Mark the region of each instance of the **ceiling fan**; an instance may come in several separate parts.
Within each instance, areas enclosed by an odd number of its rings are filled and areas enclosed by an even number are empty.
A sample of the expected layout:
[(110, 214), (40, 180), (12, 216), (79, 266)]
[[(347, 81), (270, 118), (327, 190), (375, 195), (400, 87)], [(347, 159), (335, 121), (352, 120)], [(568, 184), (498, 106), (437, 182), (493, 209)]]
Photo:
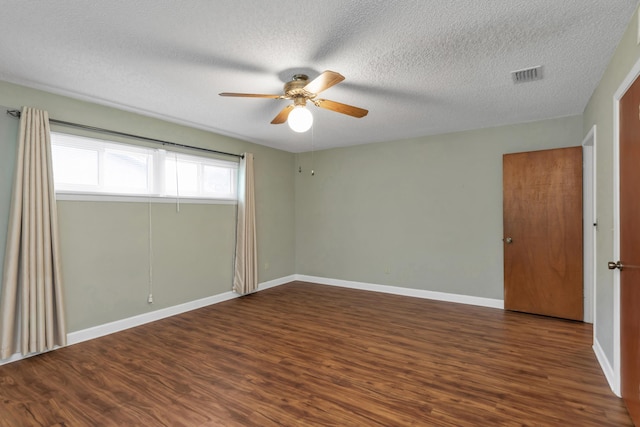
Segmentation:
[(299, 132), (305, 132), (311, 127), (313, 120), (311, 113), (305, 108), (307, 100), (318, 107), (359, 118), (368, 115), (368, 110), (326, 99), (318, 98), (319, 93), (343, 81), (345, 77), (336, 72), (328, 70), (322, 73), (315, 79), (309, 82), (308, 76), (304, 74), (294, 74), (292, 80), (284, 84), (284, 93), (280, 95), (262, 94), (234, 93), (225, 92), (218, 94), (222, 96), (264, 98), (293, 100), (293, 104), (284, 107), (271, 122), (271, 124), (281, 124), (287, 121), (293, 130)]

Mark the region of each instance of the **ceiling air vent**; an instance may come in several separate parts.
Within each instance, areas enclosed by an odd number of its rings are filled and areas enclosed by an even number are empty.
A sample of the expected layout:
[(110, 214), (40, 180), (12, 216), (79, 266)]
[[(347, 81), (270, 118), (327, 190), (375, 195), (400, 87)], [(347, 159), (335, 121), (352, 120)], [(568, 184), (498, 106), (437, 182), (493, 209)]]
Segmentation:
[(514, 83), (519, 84), (517, 83), (522, 83), (534, 81), (542, 79), (542, 66), (538, 66), (532, 68), (524, 69), (511, 72)]

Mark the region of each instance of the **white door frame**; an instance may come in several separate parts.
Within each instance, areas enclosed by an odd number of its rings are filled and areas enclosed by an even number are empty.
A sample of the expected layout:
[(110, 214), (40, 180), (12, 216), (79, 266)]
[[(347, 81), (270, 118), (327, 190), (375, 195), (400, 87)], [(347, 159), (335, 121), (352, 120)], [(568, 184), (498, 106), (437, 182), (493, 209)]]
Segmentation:
[[(597, 220), (596, 213), (596, 195), (595, 191), (596, 173), (596, 125), (594, 125), (582, 142), (583, 152), (583, 231), (584, 247), (583, 251), (584, 261), (584, 322), (595, 324), (595, 295), (596, 235)], [(594, 328), (594, 342), (595, 340), (595, 326)]]
[[(640, 76), (640, 58), (625, 78), (614, 95), (613, 100), (614, 113), (613, 122), (613, 194), (614, 198), (613, 215), (613, 258), (611, 261), (616, 261), (620, 260), (620, 158), (619, 148), (620, 140), (619, 136), (620, 128), (620, 100), (631, 86), (636, 79)], [(613, 367), (614, 375), (612, 389), (617, 396), (621, 397), (621, 363), (620, 292), (620, 273), (618, 269), (613, 272), (613, 328), (614, 354)]]

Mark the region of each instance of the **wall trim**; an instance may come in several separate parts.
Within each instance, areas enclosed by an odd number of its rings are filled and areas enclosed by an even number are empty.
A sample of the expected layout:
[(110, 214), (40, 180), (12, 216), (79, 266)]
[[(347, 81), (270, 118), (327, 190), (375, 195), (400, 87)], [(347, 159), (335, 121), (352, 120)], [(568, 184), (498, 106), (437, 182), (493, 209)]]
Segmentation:
[(480, 306), (492, 308), (504, 309), (504, 300), (456, 294), (401, 287), (375, 284), (360, 282), (343, 280), (296, 274), (295, 276), (296, 280), (334, 286), (399, 295), (449, 302)]
[[(68, 345), (71, 345), (141, 325), (211, 305), (237, 298), (240, 295), (230, 291), (223, 293), (154, 311), (147, 313), (116, 321), (68, 334), (67, 339)], [(261, 283), (258, 286), (258, 291), (260, 291), (286, 283), (290, 282), (293, 276), (289, 276)]]
[(173, 306), (141, 314), (89, 328), (67, 334), (67, 345), (72, 345), (128, 329), (148, 323), (197, 309), (236, 298), (240, 296), (230, 291), (223, 293)]
[(607, 380), (610, 387), (613, 392), (617, 397), (621, 397), (620, 390), (616, 382), (616, 377), (615, 372), (612, 366), (606, 356), (604, 351), (601, 346), (598, 340), (594, 336), (594, 343), (592, 347), (598, 362)]
[(3, 360), (0, 360), (0, 366), (21, 360), (29, 358), (33, 356), (43, 354), (54, 350), (49, 350), (44, 352), (31, 354), (24, 356), (19, 353), (14, 354), (8, 358)]
[[(188, 302), (119, 320), (73, 332), (67, 334), (67, 346), (72, 345), (118, 332), (148, 323), (204, 307), (237, 298), (241, 296), (231, 291)], [(259, 285), (258, 291), (260, 291), (281, 285), (295, 280), (295, 276), (291, 275), (261, 283)], [(0, 366), (6, 364), (44, 353), (36, 353), (25, 356), (17, 353), (4, 360), (0, 360)]]
[(259, 284), (259, 291), (265, 290), (274, 287), (278, 286), (295, 281), (297, 275), (290, 275), (284, 277), (265, 282)]
[[(613, 206), (613, 260), (620, 260), (620, 238), (621, 234), (620, 215), (620, 137), (620, 101), (627, 91), (632, 85), (636, 79), (640, 77), (640, 60), (639, 58), (626, 76), (614, 94), (613, 99), (613, 197), (614, 201)], [(621, 307), (620, 300), (621, 296), (620, 288), (621, 284), (620, 275), (620, 271), (616, 269), (613, 274), (613, 365), (614, 381), (610, 383), (615, 394), (621, 396)]]
[(597, 126), (595, 123), (582, 141), (583, 153), (583, 227), (584, 249), (583, 257), (584, 269), (584, 283), (583, 287), (584, 299), (584, 322), (594, 324), (594, 338), (596, 329), (595, 325), (596, 301), (595, 297), (596, 291), (596, 275), (597, 255), (596, 251), (597, 243), (597, 210), (596, 195), (597, 137)]

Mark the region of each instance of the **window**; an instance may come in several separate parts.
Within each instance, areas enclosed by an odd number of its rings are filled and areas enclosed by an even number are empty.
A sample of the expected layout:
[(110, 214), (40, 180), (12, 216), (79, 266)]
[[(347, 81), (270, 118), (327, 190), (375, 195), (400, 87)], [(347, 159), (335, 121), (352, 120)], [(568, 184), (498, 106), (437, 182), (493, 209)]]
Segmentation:
[(169, 197), (236, 200), (237, 163), (210, 158), (167, 151), (163, 149), (156, 149), (58, 133), (52, 133), (53, 170), (56, 193), (79, 194)]
[(164, 193), (169, 196), (184, 196), (208, 198), (228, 198), (230, 194), (235, 199), (236, 197), (237, 164), (205, 158), (174, 153), (164, 152)]

